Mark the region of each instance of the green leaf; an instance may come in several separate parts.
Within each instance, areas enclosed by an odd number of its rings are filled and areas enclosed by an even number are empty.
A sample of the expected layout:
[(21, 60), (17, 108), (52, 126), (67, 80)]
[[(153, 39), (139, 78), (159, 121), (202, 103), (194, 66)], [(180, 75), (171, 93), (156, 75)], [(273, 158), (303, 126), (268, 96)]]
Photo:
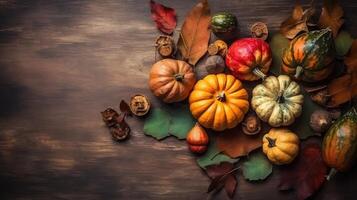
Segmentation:
[(164, 110), (159, 108), (160, 109), (152, 109), (152, 110), (149, 115), (146, 119), (144, 123), (144, 127), (143, 129), (146, 135), (149, 135), (159, 140), (169, 136), (170, 118), (170, 116), (167, 111)]
[(181, 106), (179, 107), (171, 108), (169, 111), (171, 118), (171, 125), (170, 123), (169, 133), (179, 139), (185, 139), (187, 134), (190, 130), (195, 124), (195, 120), (192, 116), (188, 106)]
[(302, 88), (301, 87), (304, 96), (304, 100), (302, 108), (302, 113), (300, 117), (296, 119), (296, 120), (290, 127), (292, 131), (298, 135), (300, 139), (306, 139), (309, 137), (319, 135), (313, 131), (310, 127), (309, 125), (310, 123), (310, 119), (311, 115), (315, 110), (319, 109), (323, 109), (322, 107), (317, 104), (313, 102), (309, 94)]
[(255, 153), (249, 154), (247, 159), (242, 165), (243, 176), (248, 180), (252, 181), (263, 180), (267, 178), (272, 172), (272, 165), (266, 157), (261, 151), (256, 151)]
[(289, 47), (290, 41), (281, 34), (280, 33), (276, 33), (278, 34), (273, 35), (271, 40), (270, 43), (270, 49), (271, 47), (273, 61), (270, 70), (270, 72), (274, 74), (275, 75), (280, 75), (281, 71), (280, 70), (282, 63), (282, 54), (285, 49)]
[(211, 142), (206, 153), (199, 158), (197, 160), (198, 165), (202, 168), (205, 169), (207, 166), (221, 164), (219, 163), (225, 162), (234, 163), (238, 161), (240, 159), (233, 159), (219, 151), (214, 142)]
[(345, 31), (341, 31), (336, 37), (334, 43), (335, 41), (336, 54), (341, 57), (346, 55), (351, 47), (353, 42), (353, 39), (349, 33)]

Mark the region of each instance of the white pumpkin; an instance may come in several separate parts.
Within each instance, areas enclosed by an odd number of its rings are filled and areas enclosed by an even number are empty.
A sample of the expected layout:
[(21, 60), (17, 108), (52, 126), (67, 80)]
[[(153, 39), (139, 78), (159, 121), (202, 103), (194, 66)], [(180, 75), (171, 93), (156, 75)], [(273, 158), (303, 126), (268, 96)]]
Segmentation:
[(289, 76), (285, 75), (281, 75), (277, 77), (271, 75), (265, 79), (262, 84), (257, 85), (253, 90), (252, 98), (251, 103), (253, 109), (257, 114), (260, 119), (274, 127), (286, 126), (290, 125), (294, 122), (296, 118), (300, 116), (302, 109), (303, 100), (304, 98), (301, 92), (300, 86), (296, 82), (291, 80)]

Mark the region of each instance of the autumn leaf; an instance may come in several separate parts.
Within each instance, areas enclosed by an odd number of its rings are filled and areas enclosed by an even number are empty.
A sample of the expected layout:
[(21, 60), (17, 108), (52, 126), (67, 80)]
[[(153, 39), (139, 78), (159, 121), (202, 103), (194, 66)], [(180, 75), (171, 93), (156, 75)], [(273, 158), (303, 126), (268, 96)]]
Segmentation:
[(207, 0), (201, 0), (187, 15), (181, 29), (181, 31), (177, 45), (178, 48), (184, 60), (188, 61), (191, 65), (195, 65), (202, 56), (204, 56), (207, 50), (210, 36), (210, 28), (209, 30), (211, 16), (210, 15), (210, 9)]
[(264, 154), (259, 150), (249, 155), (247, 159), (243, 162), (242, 166), (242, 170), (244, 178), (251, 181), (263, 180), (267, 178), (272, 172), (272, 165)]
[(207, 192), (215, 191), (219, 191), (224, 187), (227, 194), (230, 198), (233, 198), (237, 184), (235, 173), (238, 169), (239, 168), (234, 168), (234, 164), (228, 162), (224, 162), (217, 165), (211, 165), (207, 167), (206, 172), (208, 176), (212, 179), (212, 181), (208, 188)]
[(160, 108), (154, 108), (148, 115), (144, 123), (144, 133), (155, 138), (155, 139), (160, 140), (165, 138), (171, 135), (179, 139), (185, 139), (188, 132), (194, 125), (196, 121), (195, 121), (190, 112), (188, 106), (184, 105), (172, 105), (170, 106), (164, 106)]
[(334, 41), (335, 45), (336, 53), (336, 55), (341, 57), (346, 55), (350, 49), (354, 40), (353, 39), (351, 35), (347, 32), (342, 30), (337, 36)]
[(288, 190), (292, 188), (296, 190), (298, 195), (298, 199), (302, 200), (308, 198), (315, 192), (319, 189), (325, 180), (325, 176), (327, 172), (327, 167), (324, 162), (321, 155), (321, 146), (320, 141), (315, 138), (312, 138), (302, 143), (302, 147), (300, 151), (299, 155), (293, 163), (287, 166), (285, 166), (281, 169), (281, 173), (279, 188), (281, 190)]
[(338, 32), (340, 28), (344, 22), (343, 16), (344, 12), (342, 7), (338, 4), (338, 0), (324, 0), (324, 2), (321, 14), (319, 19), (318, 24), (320, 28), (330, 28), (332, 31), (334, 37), (337, 37), (338, 33)]
[(328, 85), (327, 89), (330, 97), (328, 103), (328, 107), (336, 107), (351, 100), (353, 98), (357, 96), (357, 40), (354, 40), (351, 47), (350, 52), (346, 58), (345, 57), (344, 62), (347, 67), (347, 72), (346, 74), (342, 76), (332, 80)]
[[(201, 168), (205, 169), (207, 166), (219, 164), (224, 162), (235, 163), (240, 159), (233, 159), (226, 155), (221, 152), (220, 151), (216, 146), (216, 145), (213, 138), (212, 140), (214, 141), (212, 142), (210, 142), (208, 149), (205, 154), (200, 157), (197, 159), (197, 163)], [(210, 137), (212, 138), (214, 137)]]
[(280, 33), (277, 33), (273, 35), (270, 42), (269, 43), (272, 53), (272, 58), (273, 58), (271, 67), (270, 68), (270, 72), (276, 76), (280, 75), (281, 73), (282, 59), (282, 55), (285, 49), (286, 49), (289, 47), (290, 41)]
[(173, 32), (176, 26), (176, 13), (174, 9), (164, 6), (161, 4), (154, 2), (156, 1), (151, 0), (150, 2), (151, 12), (151, 16), (153, 20), (154, 20), (158, 29), (164, 33), (171, 35)]
[(234, 127), (236, 128), (226, 130), (217, 134), (217, 136), (216, 140), (218, 149), (233, 158), (237, 158), (238, 157), (247, 155), (250, 152), (257, 148), (261, 147), (262, 143), (263, 131), (261, 131), (261, 133), (257, 135), (249, 136), (243, 133), (242, 130), (241, 126)]
[(280, 27), (280, 31), (285, 37), (289, 39), (293, 39), (298, 33), (303, 32), (308, 32), (308, 28), (307, 23), (311, 16), (314, 14), (315, 10), (312, 6), (305, 10), (303, 10), (303, 9), (299, 2), (297, 2), (294, 8), (291, 16), (284, 21), (282, 23)]

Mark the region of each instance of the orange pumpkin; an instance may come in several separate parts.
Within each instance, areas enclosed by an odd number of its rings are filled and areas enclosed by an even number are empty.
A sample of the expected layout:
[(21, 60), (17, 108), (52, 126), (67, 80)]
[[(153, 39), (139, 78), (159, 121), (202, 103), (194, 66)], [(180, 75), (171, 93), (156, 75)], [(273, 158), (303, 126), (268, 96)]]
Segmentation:
[(178, 102), (183, 100), (187, 98), (194, 85), (196, 81), (194, 72), (191, 66), (187, 63), (183, 61), (171, 59), (164, 59), (155, 63), (152, 67), (150, 73), (149, 86), (154, 95), (158, 97), (167, 103)]
[(194, 87), (194, 89), (190, 95), (189, 99), (190, 109), (192, 114), (198, 121), (201, 125), (207, 128), (212, 128), (213, 130), (220, 131), (237, 126), (243, 119), (249, 108), (248, 95), (247, 91), (243, 87), (242, 83), (237, 79), (234, 76), (221, 73), (216, 75), (212, 74), (207, 76), (203, 79), (198, 81)]

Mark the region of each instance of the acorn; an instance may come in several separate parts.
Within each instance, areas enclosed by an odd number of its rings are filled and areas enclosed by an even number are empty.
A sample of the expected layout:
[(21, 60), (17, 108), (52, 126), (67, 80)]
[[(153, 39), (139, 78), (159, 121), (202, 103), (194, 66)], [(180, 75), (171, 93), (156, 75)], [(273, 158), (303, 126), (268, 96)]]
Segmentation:
[(191, 152), (195, 153), (200, 154), (204, 153), (207, 149), (208, 148), (209, 140), (208, 134), (206, 133), (205, 129), (201, 127), (197, 122), (194, 127), (190, 130), (186, 137), (186, 140), (189, 148)]
[(314, 131), (318, 133), (322, 133), (328, 130), (328, 128), (332, 125), (333, 121), (333, 117), (328, 111), (320, 109), (313, 112), (310, 118), (310, 126), (312, 129)]

